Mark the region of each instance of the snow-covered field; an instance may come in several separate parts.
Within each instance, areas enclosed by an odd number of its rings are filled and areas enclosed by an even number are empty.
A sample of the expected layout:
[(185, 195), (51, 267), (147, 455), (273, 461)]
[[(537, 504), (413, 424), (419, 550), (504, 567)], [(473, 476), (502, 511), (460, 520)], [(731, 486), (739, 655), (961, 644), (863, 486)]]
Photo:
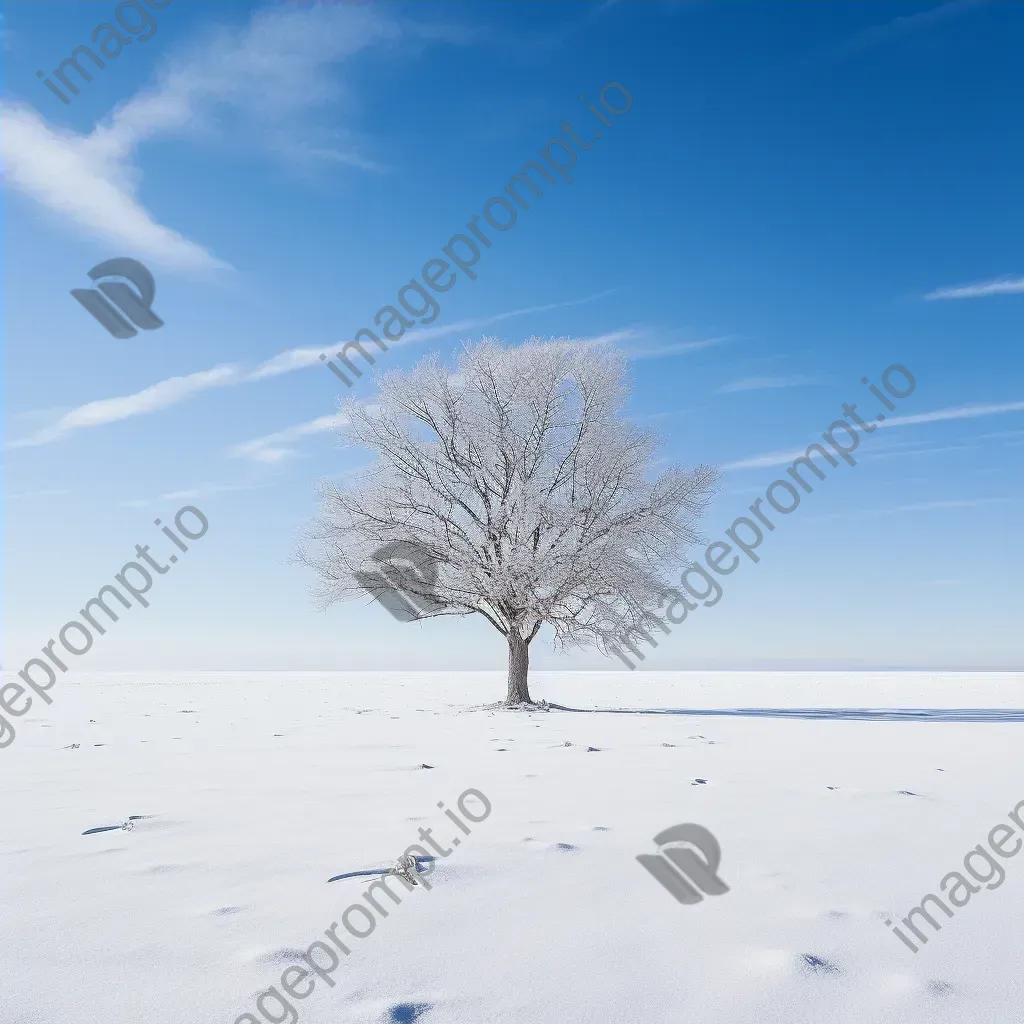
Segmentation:
[[(883, 916), (903, 917), (1024, 801), (1023, 722), (788, 720), (784, 718), (496, 712), (482, 708), (505, 693), (499, 674), (311, 673), (64, 677), (51, 705), (18, 719), (18, 739), (3, 755), (0, 872), (3, 888), (0, 1018), (7, 1024), (233, 1024), (238, 1019), (325, 1024), (419, 1021), (423, 1024), (689, 1022), (704, 1024), (1017, 1024), (1024, 1019), (1024, 852), (1003, 861), (1005, 883), (979, 892), (915, 955), (888, 930)], [(1024, 675), (889, 673), (635, 673), (535, 673), (533, 696), (578, 708), (895, 707), (1024, 709)], [(468, 787), (485, 793), (493, 809), (431, 873), (431, 889), (406, 892), (366, 939), (347, 938), (352, 953), (302, 1000), (255, 1002), (364, 893), (370, 878), (326, 882), (334, 874), (392, 863), (427, 825), (446, 848), (460, 832), (443, 814)], [(691, 906), (678, 905), (636, 861), (660, 830), (681, 822), (701, 823), (719, 839), (727, 893)], [(131, 831), (82, 832), (122, 821), (139, 814)]]

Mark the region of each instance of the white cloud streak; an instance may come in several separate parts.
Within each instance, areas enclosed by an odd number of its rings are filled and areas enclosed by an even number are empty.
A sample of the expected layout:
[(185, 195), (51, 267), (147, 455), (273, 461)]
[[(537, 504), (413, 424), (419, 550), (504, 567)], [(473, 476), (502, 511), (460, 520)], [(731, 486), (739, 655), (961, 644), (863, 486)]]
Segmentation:
[(17, 448), (32, 447), (51, 443), (80, 430), (94, 427), (154, 412), (177, 404), (204, 390), (232, 385), (241, 378), (237, 367), (226, 365), (184, 376), (175, 377), (159, 382), (133, 394), (90, 402), (65, 414), (53, 424), (25, 438), (6, 443), (5, 448)]
[(24, 492), (7, 494), (4, 497), (6, 501), (51, 497), (60, 497), (67, 496), (70, 492), (65, 489), (45, 489), (28, 492)]
[(925, 423), (975, 418), (1012, 412), (1024, 411), (1024, 401), (1006, 403), (977, 403), (948, 408), (927, 413), (892, 418), (876, 424), (880, 429)]
[(51, 127), (29, 106), (0, 101), (0, 161), (7, 184), (57, 215), (67, 218), (96, 238), (122, 246), (172, 268), (208, 270), (227, 266), (205, 249), (175, 231), (156, 222), (136, 199), (129, 166), (90, 144), (91, 136), (81, 136)]
[[(55, 442), (77, 430), (151, 412), (177, 404), (210, 387), (230, 386), (277, 376), (320, 364), (321, 349), (315, 348), (296, 348), (284, 351), (260, 364), (252, 372), (244, 373), (236, 366), (224, 366), (162, 381), (132, 395), (90, 402), (65, 414), (53, 424), (27, 437), (5, 444), (7, 448), (31, 447)], [(506, 312), (437, 329), (438, 333), (457, 333), (470, 327), (477, 327), (512, 317), (591, 302), (608, 295), (612, 291), (605, 291), (585, 298)], [(592, 343), (613, 340), (627, 336), (630, 332), (619, 332), (594, 339)], [(263, 450), (256, 439), (254, 452)], [(268, 456), (264, 461), (274, 461)]]
[[(515, 317), (582, 305), (602, 299), (618, 289), (610, 289), (584, 298), (513, 310), (485, 317), (464, 320), (447, 325), (440, 325), (409, 331), (398, 340), (389, 344), (389, 350), (407, 344), (472, 332), (498, 322)], [(331, 343), (323, 348), (303, 347), (286, 350), (257, 366), (248, 379), (257, 380), (288, 373), (321, 364), (320, 355), (330, 355), (347, 343), (343, 341)], [(367, 350), (374, 353), (378, 350), (374, 347)]]
[(136, 94), (87, 135), (52, 126), (27, 104), (0, 100), (0, 161), (9, 186), (95, 237), (175, 270), (206, 271), (230, 267), (207, 249), (157, 221), (136, 196), (142, 177), (135, 155), (140, 143), (157, 138), (202, 133), (207, 139), (232, 132), (235, 146), (261, 147), (270, 156), (308, 162), (315, 160), (379, 171), (379, 164), (361, 155), (345, 129), (320, 129), (310, 123), (310, 113), (342, 99), (352, 109), (351, 93), (336, 73), (341, 65), (369, 49), (403, 42), (408, 49), (425, 41), (465, 41), (455, 33), (435, 26), (389, 20), (380, 9), (323, 3), (307, 9), (288, 5), (259, 5), (241, 31), (236, 26), (208, 29), (202, 41), (169, 57), (154, 85)]
[(947, 20), (970, 12), (982, 6), (988, 0), (948, 0), (933, 7), (912, 14), (902, 15), (878, 26), (874, 26), (859, 33), (847, 42), (846, 48), (852, 50), (859, 49), (887, 42), (907, 36)]
[(964, 286), (938, 289), (928, 293), (923, 297), (927, 300), (945, 300), (987, 297), (995, 295), (1016, 294), (1024, 294), (1024, 277), (1006, 277), (998, 279)]
[[(877, 428), (886, 428), (936, 422), (975, 418), (1024, 410), (1024, 401), (1010, 403), (979, 403), (948, 408), (927, 413), (892, 418), (875, 424)], [(770, 452), (752, 456), (725, 464), (723, 470), (771, 467), (790, 463), (796, 458), (805, 454), (806, 448)], [(821, 444), (820, 438), (815, 441)]]
[(840, 519), (873, 517), (915, 512), (971, 508), (1014, 501), (1015, 499), (1003, 497), (991, 498), (953, 500), (939, 500), (907, 504), (885, 509), (865, 509), (808, 517), (808, 521), (826, 521)]
[(718, 346), (733, 340), (733, 336), (722, 336), (692, 341), (672, 343), (667, 345), (648, 347), (641, 346), (627, 347), (622, 350), (624, 355), (631, 360), (639, 360), (669, 357), (699, 351)]
[(289, 443), (303, 437), (333, 431), (346, 424), (349, 420), (344, 413), (323, 416), (292, 427), (235, 445), (228, 451), (232, 457), (244, 458), (263, 463), (273, 463), (281, 461), (296, 454), (294, 448), (290, 447)]
[(727, 383), (718, 389), (718, 394), (771, 389), (778, 389), (817, 384), (816, 379), (801, 375), (794, 375), (786, 377), (761, 377), (743, 378)]
[(483, 327), (515, 317), (545, 312), (556, 309), (568, 308), (590, 303), (612, 294), (619, 289), (612, 288), (583, 298), (518, 309), (486, 317), (463, 320), (450, 325), (441, 325), (415, 329), (408, 332), (399, 340), (393, 343), (390, 347), (397, 347), (462, 333), (472, 333)]

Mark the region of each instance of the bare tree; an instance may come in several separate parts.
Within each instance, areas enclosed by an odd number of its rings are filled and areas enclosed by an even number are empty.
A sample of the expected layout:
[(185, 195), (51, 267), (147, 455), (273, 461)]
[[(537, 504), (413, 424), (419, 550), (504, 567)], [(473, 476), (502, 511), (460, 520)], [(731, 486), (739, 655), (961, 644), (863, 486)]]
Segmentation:
[(657, 438), (653, 431), (641, 432), (621, 415), (628, 392), (624, 359), (621, 354), (565, 340), (528, 342), (508, 349), (492, 338), (463, 350), (454, 374), (430, 356), (408, 373), (393, 371), (380, 378), (380, 398), (372, 404), (347, 401), (342, 437), (377, 454), (376, 461), (344, 489), (321, 483), (319, 512), (297, 557), (318, 575), (317, 599), (322, 607), (367, 593), (380, 598), (390, 583), (367, 584), (382, 546), (403, 551), (408, 567), (392, 564), (388, 574), (421, 608), (415, 619), (476, 613), (485, 617), (508, 641), (508, 707), (532, 703), (528, 686), (529, 646), (545, 622), (553, 628), (557, 646), (595, 646), (607, 655), (625, 641), (640, 641), (649, 609), (671, 592), (662, 573), (680, 565), (688, 547), (700, 539), (694, 528), (714, 494), (719, 472), (714, 467), (671, 468), (648, 480)]

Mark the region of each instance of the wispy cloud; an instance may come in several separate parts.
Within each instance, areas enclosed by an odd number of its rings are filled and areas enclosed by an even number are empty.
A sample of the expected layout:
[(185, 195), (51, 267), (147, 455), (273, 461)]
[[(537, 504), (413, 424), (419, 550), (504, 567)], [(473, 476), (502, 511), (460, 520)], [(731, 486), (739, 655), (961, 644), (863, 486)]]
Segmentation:
[(352, 88), (340, 79), (343, 65), (365, 51), (403, 41), (408, 48), (434, 41), (464, 41), (460, 33), (406, 19), (400, 24), (384, 15), (380, 5), (323, 4), (310, 6), (259, 5), (241, 31), (235, 26), (208, 29), (201, 41), (168, 59), (154, 85), (136, 94), (87, 135), (49, 125), (32, 107), (22, 103), (0, 101), (0, 157), (8, 185), (95, 236), (171, 268), (202, 271), (229, 266), (202, 246), (158, 222), (136, 197), (142, 175), (135, 156), (140, 143), (158, 138), (201, 133), (207, 140), (231, 132), (233, 145), (260, 149), (270, 157), (304, 161), (319, 160), (377, 171), (381, 165), (363, 155), (351, 134), (335, 126), (329, 129), (310, 121), (315, 112), (343, 98), (352, 108)]
[[(295, 456), (298, 452), (290, 443), (306, 436), (332, 431), (346, 422), (342, 413), (334, 416), (326, 416), (233, 446), (229, 452), (233, 457), (245, 458), (260, 462), (271, 463)], [(469, 332), (507, 318), (593, 301), (611, 293), (607, 291), (583, 299), (517, 310), (437, 328), (432, 337)], [(292, 349), (260, 365), (249, 378), (256, 379), (286, 372), (319, 362), (319, 349)], [(635, 328), (624, 328), (596, 336), (572, 339), (570, 343), (586, 346), (614, 345), (641, 336)], [(693, 342), (677, 348), (703, 347), (716, 342), (712, 341)], [(550, 344), (567, 344), (570, 339), (551, 339)], [(422, 336), (429, 332), (425, 330), (418, 333)]]
[(1012, 438), (1014, 439), (1024, 437), (1024, 429), (999, 431), (979, 435), (979, 439), (985, 440), (992, 439), (1005, 439)]
[(241, 492), (266, 488), (272, 485), (266, 482), (242, 482), (229, 484), (217, 483), (206, 483), (190, 488), (163, 493), (154, 498), (126, 500), (119, 502), (119, 507), (132, 508), (142, 508), (166, 501), (192, 501), (219, 494)]
[(969, 13), (985, 4), (988, 0), (949, 0), (928, 9), (897, 17), (887, 22), (867, 29), (857, 34), (847, 41), (844, 48), (853, 51), (885, 43), (914, 34), (941, 22)]
[(925, 300), (944, 300), (986, 297), (996, 295), (1024, 293), (1024, 277), (1005, 277), (989, 281), (962, 286), (937, 289), (924, 295)]
[(227, 266), (203, 247), (157, 222), (135, 198), (133, 167), (91, 144), (94, 136), (79, 136), (62, 129), (52, 128), (29, 106), (0, 101), (0, 161), (7, 184), (60, 216), (66, 217), (98, 238), (121, 246), (175, 269), (208, 270)]
[(975, 418), (1012, 412), (1024, 411), (1024, 401), (1007, 403), (977, 403), (952, 407), (927, 413), (892, 418), (876, 424), (880, 429), (924, 423)]
[(205, 483), (193, 488), (169, 492), (159, 495), (156, 500), (161, 501), (184, 500), (194, 500), (224, 493), (232, 493), (262, 489), (270, 486), (270, 483), (246, 483), (224, 484)]
[(259, 365), (248, 375), (248, 379), (253, 381), (281, 375), (321, 364), (320, 356), (324, 353), (324, 349), (313, 347), (290, 349), (282, 352)]
[(1018, 500), (1013, 498), (996, 497), (988, 498), (953, 500), (940, 500), (907, 504), (885, 509), (865, 509), (808, 517), (807, 521), (827, 521), (839, 519), (887, 516), (897, 514), (944, 510), (971, 508), (995, 504), (1001, 504)]
[[(919, 424), (981, 417), (1019, 411), (1024, 411), (1024, 401), (1010, 403), (981, 403), (952, 407), (927, 413), (892, 418), (875, 424), (877, 428), (887, 428)], [(722, 468), (728, 470), (769, 467), (791, 463), (796, 458), (806, 453), (804, 448), (770, 452), (751, 456), (725, 464)]]
[(35, 491), (15, 493), (4, 495), (5, 499), (9, 501), (26, 499), (67, 496), (70, 491), (63, 489), (44, 489)]
[(910, 448), (896, 451), (867, 451), (862, 457), (866, 459), (875, 459), (898, 458), (908, 456), (929, 455), (949, 452), (951, 451), (976, 450), (983, 446), (977, 445), (961, 445), (954, 445)]
[[(445, 325), (438, 325), (409, 331), (399, 340), (390, 344), (389, 349), (412, 343), (417, 343), (447, 337), (470, 334), (486, 326), (512, 318), (591, 303), (612, 294), (618, 290), (613, 288), (583, 298), (512, 310), (484, 317), (468, 319)], [(280, 375), (322, 364), (321, 355), (328, 355), (344, 346), (346, 341), (332, 343), (323, 347), (305, 347), (288, 349), (262, 363), (250, 374), (249, 379), (256, 380)]]
[[(667, 344), (650, 344), (644, 343), (661, 336), (662, 331), (642, 324), (627, 327), (619, 328), (598, 335), (570, 339), (573, 344), (589, 347), (614, 346), (628, 359), (637, 360), (666, 357), (698, 351), (723, 344), (734, 339), (732, 335), (682, 342), (671, 342)], [(562, 344), (566, 339), (557, 339), (557, 343)]]
[[(250, 372), (244, 372), (237, 366), (224, 366), (162, 381), (132, 395), (94, 401), (67, 412), (54, 423), (25, 438), (6, 443), (7, 448), (31, 447), (55, 442), (80, 429), (104, 424), (163, 409), (187, 400), (197, 393), (212, 387), (223, 387), (270, 378), (320, 364), (321, 348), (296, 348), (284, 351), (260, 364)], [(575, 306), (594, 301), (612, 293), (613, 289), (580, 299), (515, 310), (437, 328), (433, 336), (466, 332), (509, 318), (558, 308)], [(592, 343), (617, 340), (627, 336), (624, 331), (592, 339)], [(263, 461), (273, 461), (272, 456), (268, 455)]]
[(25, 438), (9, 442), (4, 446), (8, 448), (32, 447), (52, 443), (74, 432), (150, 413), (178, 404), (198, 392), (213, 388), (228, 386), (237, 382), (241, 376), (236, 366), (226, 365), (184, 376), (169, 378), (133, 394), (90, 402), (65, 414), (53, 424)]
[(296, 451), (289, 443), (304, 437), (333, 431), (349, 422), (344, 412), (320, 417), (313, 420), (235, 445), (228, 451), (231, 456), (263, 463), (275, 463), (295, 455)]
[(814, 378), (801, 375), (794, 375), (786, 377), (759, 377), (743, 378), (728, 383), (717, 389), (720, 394), (757, 390), (790, 388), (799, 386), (812, 385), (818, 383)]
[(750, 456), (724, 464), (721, 468), (725, 471), (769, 467), (791, 463), (796, 458), (805, 454), (805, 448), (786, 450), (778, 450)]
[(416, 343), (459, 334), (468, 334), (495, 323), (516, 317), (583, 305), (596, 301), (614, 293), (620, 289), (612, 288), (583, 298), (518, 309), (485, 317), (463, 320), (450, 325), (440, 325), (412, 330), (406, 333), (393, 347)]
[(622, 351), (629, 359), (636, 360), (663, 358), (699, 351), (722, 345), (733, 340), (733, 336), (721, 336), (685, 342), (677, 342), (659, 346), (641, 346), (625, 347)]

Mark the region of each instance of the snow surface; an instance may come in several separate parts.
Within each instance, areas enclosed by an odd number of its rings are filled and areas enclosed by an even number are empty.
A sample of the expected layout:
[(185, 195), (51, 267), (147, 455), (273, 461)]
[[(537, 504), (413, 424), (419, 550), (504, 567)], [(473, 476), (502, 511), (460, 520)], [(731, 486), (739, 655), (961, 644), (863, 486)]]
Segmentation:
[[(494, 712), (481, 706), (503, 697), (504, 680), (496, 673), (215, 674), (64, 676), (49, 708), (35, 707), (16, 722), (18, 738), (2, 755), (0, 1020), (7, 1024), (234, 1024), (269, 989), (366, 889), (366, 877), (327, 882), (335, 874), (391, 864), (427, 825), (444, 846), (459, 833), (438, 808), (472, 786), (486, 794), (494, 809), (430, 875), (431, 888), (405, 893), (367, 939), (347, 938), (352, 954), (304, 1000), (288, 999), (302, 1024), (658, 1022), (716, 1024), (1017, 1024), (1024, 1019), (1024, 852), (1006, 861), (1003, 886), (981, 891), (915, 955), (889, 932), (882, 917), (901, 918), (1024, 800), (1023, 722), (793, 720), (759, 717)], [(576, 708), (1024, 708), (1022, 674), (832, 673), (608, 673), (535, 673), (533, 695)], [(654, 851), (653, 834), (683, 821), (705, 825), (720, 840), (727, 893), (688, 907), (675, 902), (634, 859)], [(132, 830), (81, 834), (135, 816)]]

